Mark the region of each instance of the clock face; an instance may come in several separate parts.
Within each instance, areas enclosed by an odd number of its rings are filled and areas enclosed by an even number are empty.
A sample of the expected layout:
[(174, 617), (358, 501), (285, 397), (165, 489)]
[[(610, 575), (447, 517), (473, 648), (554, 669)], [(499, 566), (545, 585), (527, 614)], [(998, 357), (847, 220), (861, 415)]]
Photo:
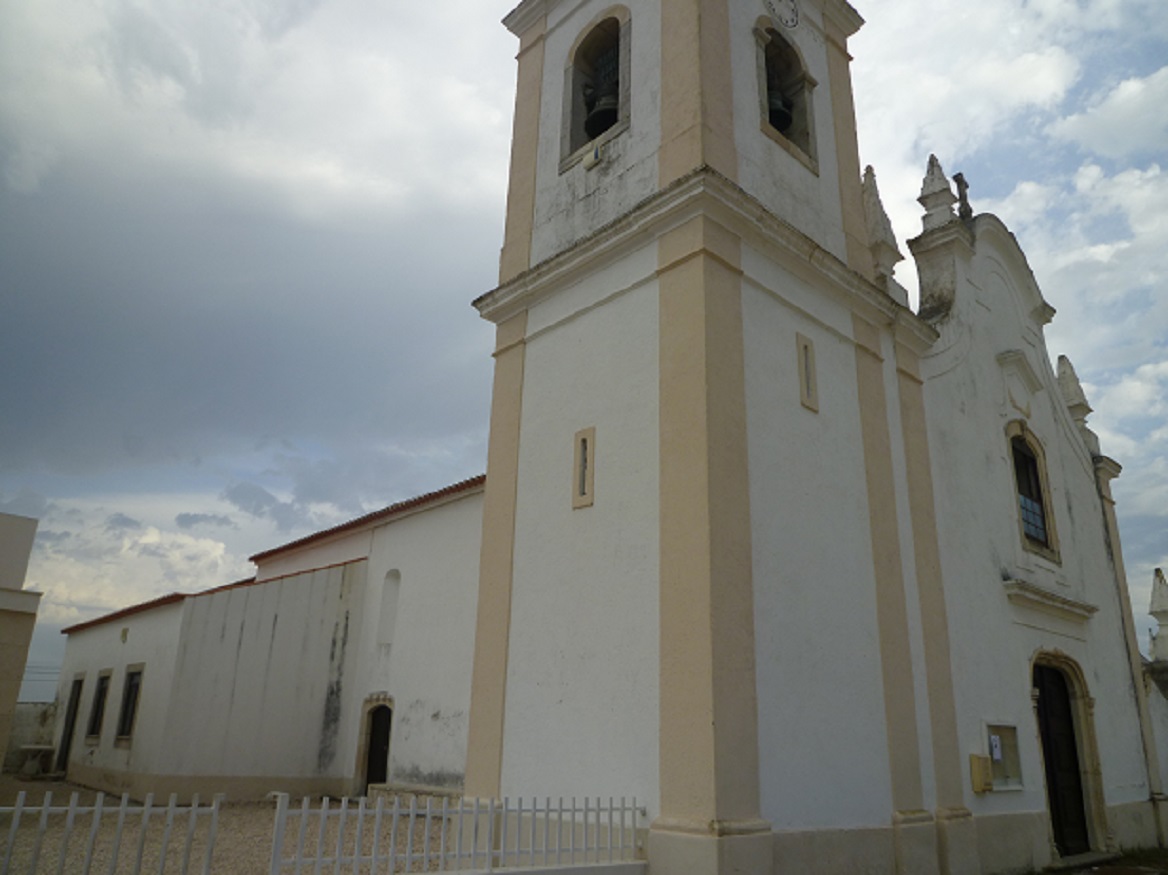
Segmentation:
[(779, 23), (788, 28), (793, 28), (797, 26), (799, 19), (799, 11), (796, 0), (765, 0), (765, 4), (768, 11)]

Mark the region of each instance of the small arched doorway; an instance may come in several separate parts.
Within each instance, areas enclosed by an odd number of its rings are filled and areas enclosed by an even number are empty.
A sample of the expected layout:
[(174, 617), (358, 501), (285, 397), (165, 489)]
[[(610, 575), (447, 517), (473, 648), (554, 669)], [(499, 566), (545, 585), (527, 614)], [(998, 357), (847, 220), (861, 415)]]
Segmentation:
[(388, 778), (388, 761), (392, 720), (392, 710), (388, 705), (382, 704), (369, 710), (367, 718), (367, 751), (365, 769), (365, 789), (374, 784), (385, 784)]
[(1044, 764), (1048, 805), (1054, 842), (1061, 858), (1086, 853), (1091, 849), (1080, 754), (1079, 734), (1077, 729), (1072, 682), (1064, 672), (1054, 665), (1038, 662), (1033, 667), (1033, 682), (1036, 712)]

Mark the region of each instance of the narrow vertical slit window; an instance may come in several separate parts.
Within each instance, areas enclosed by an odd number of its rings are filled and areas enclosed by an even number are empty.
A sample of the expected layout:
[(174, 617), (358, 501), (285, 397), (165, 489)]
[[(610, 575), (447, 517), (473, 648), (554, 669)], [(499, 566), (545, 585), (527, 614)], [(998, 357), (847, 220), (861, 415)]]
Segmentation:
[(800, 403), (806, 408), (817, 413), (819, 408), (814, 346), (812, 341), (801, 334), (797, 334), (798, 366), (798, 371), (800, 391)]
[(576, 433), (575, 440), (573, 471), (573, 484), (572, 505), (573, 509), (591, 506), (594, 501), (595, 451), (595, 427), (582, 430)]

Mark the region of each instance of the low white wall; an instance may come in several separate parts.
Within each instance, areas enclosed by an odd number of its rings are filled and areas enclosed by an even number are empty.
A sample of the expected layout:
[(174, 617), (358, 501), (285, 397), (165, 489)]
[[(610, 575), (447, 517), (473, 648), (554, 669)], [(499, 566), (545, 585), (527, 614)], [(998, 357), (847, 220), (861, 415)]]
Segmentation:
[(3, 762), (3, 772), (18, 772), (26, 762), (26, 755), (21, 752), (21, 747), (27, 745), (52, 745), (54, 741), (54, 731), (57, 709), (57, 702), (36, 702), (32, 703), (16, 703), (8, 743)]

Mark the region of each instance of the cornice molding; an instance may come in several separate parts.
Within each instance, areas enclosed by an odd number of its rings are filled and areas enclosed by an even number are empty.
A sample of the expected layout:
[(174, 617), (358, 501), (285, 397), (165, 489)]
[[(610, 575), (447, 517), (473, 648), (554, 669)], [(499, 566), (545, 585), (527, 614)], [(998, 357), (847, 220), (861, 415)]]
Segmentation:
[(0, 609), (6, 612), (30, 614), (35, 615), (37, 612), (42, 593), (29, 590), (0, 588)]
[(935, 329), (803, 233), (773, 214), (737, 185), (708, 167), (701, 167), (649, 197), (621, 217), (587, 237), (472, 302), (484, 318), (498, 324), (535, 304), (546, 296), (581, 279), (599, 263), (605, 263), (651, 241), (685, 221), (704, 215), (726, 227), (758, 250), (769, 253), (793, 270), (811, 271), (827, 279), (831, 288), (869, 320), (894, 327), (897, 339), (920, 352), (930, 347), (939, 336)]
[(1067, 597), (1020, 579), (1011, 579), (1003, 585), (1008, 599), (1012, 604), (1037, 611), (1079, 624), (1085, 623), (1099, 610), (1096, 606)]
[(525, 0), (504, 17), (503, 22), (504, 26), (516, 36), (521, 37), (534, 23), (547, 14), (549, 4), (549, 0)]

